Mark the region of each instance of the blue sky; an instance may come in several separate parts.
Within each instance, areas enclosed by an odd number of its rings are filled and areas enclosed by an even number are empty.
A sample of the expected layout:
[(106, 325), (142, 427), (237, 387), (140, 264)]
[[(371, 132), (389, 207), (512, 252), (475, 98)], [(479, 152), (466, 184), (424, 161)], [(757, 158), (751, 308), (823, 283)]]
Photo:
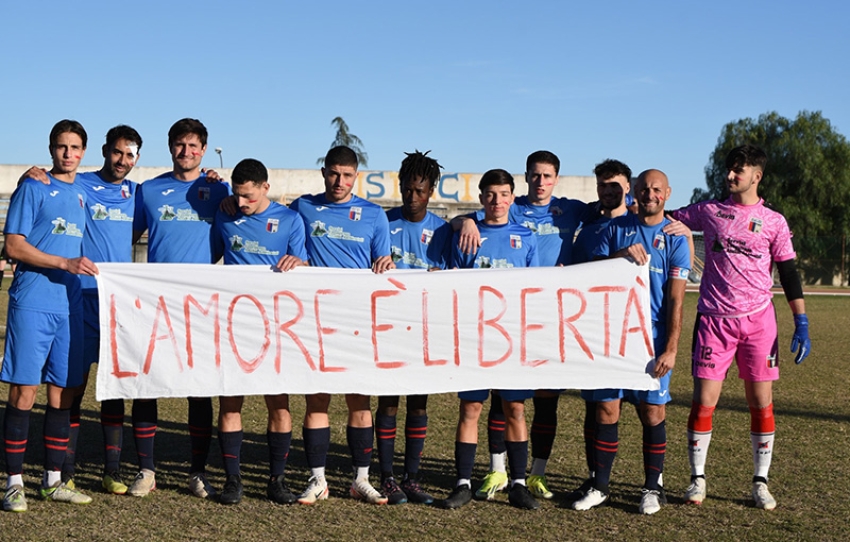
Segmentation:
[(140, 166), (170, 166), (166, 133), (173, 122), (186, 116), (202, 119), (211, 133), (204, 166), (218, 166), (213, 147), (221, 147), (226, 168), (246, 157), (256, 157), (272, 168), (312, 168), (334, 138), (330, 120), (341, 115), (364, 142), (371, 169), (396, 170), (406, 150), (431, 150), (448, 172), (481, 172), (495, 167), (521, 173), (528, 153), (544, 147), (560, 155), (563, 175), (590, 175), (595, 164), (608, 157), (624, 160), (635, 172), (652, 167), (667, 171), (673, 188), (672, 206), (687, 204), (694, 187), (704, 187), (704, 168), (724, 123), (774, 110), (793, 118), (800, 110), (820, 110), (844, 135), (850, 133), (850, 34), (846, 30), (850, 5), (844, 2), (748, 1), (680, 2), (457, 1), (363, 2), (220, 1), (119, 3), (96, 0), (75, 3), (32, 0), (27, 2), (4, 2), (0, 15), (0, 164), (48, 163), (47, 136), (54, 121), (74, 117), (85, 125), (91, 139), (84, 165), (99, 165), (102, 140), (107, 128), (122, 122), (134, 126), (144, 137)]

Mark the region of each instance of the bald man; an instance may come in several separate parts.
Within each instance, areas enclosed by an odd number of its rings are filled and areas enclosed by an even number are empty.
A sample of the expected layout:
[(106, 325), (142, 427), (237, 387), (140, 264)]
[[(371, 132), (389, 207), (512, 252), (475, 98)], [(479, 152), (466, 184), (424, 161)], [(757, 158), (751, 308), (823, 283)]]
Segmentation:
[(624, 257), (639, 265), (649, 265), (652, 326), (655, 357), (653, 376), (659, 379), (660, 390), (599, 389), (593, 391), (591, 400), (596, 403), (597, 430), (593, 448), (595, 471), (593, 487), (572, 506), (577, 510), (588, 510), (608, 500), (610, 475), (618, 446), (618, 424), (621, 402), (625, 399), (635, 405), (643, 427), (643, 442), (645, 479), (639, 511), (643, 514), (655, 514), (666, 501), (661, 479), (666, 447), (666, 403), (670, 401), (669, 385), (671, 372), (675, 364), (682, 322), (682, 311), (686, 282), (691, 265), (691, 252), (687, 236), (673, 236), (662, 231), (670, 222), (664, 215), (665, 202), (669, 199), (671, 191), (667, 177), (662, 171), (652, 169), (640, 173), (634, 188), (638, 207), (638, 215), (630, 213), (612, 220), (593, 251), (596, 259)]

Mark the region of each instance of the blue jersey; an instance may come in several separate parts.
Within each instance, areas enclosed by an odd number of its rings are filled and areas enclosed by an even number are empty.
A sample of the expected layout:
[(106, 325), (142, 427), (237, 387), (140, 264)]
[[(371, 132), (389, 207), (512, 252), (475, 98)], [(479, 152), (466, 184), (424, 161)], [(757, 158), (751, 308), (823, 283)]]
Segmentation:
[(449, 250), (453, 232), (450, 224), (431, 212), (427, 212), (425, 218), (419, 222), (410, 222), (403, 217), (401, 207), (397, 207), (386, 212), (389, 223), (392, 259), (398, 269), (423, 269), (438, 268), (443, 269), (447, 268)]
[(322, 267), (369, 269), (376, 258), (390, 255), (389, 227), (386, 214), (380, 206), (353, 195), (349, 201), (344, 203), (332, 203), (327, 201), (324, 194), (304, 195), (292, 202), (290, 208), (300, 214), (305, 226), (307, 237), (306, 249), (311, 265)]
[(535, 267), (539, 265), (537, 249), (537, 238), (532, 231), (524, 227), (511, 223), (500, 225), (489, 225), (479, 221), (477, 225), (481, 238), (481, 247), (473, 254), (463, 254), (458, 247), (459, 237), (459, 232), (454, 233), (452, 246), (451, 263), (451, 268), (473, 268), (477, 269), (490, 268)]
[(667, 320), (666, 292), (668, 279), (687, 279), (690, 268), (690, 251), (686, 237), (666, 234), (661, 230), (671, 222), (665, 217), (659, 225), (647, 226), (641, 223), (638, 215), (628, 214), (611, 220), (608, 227), (600, 238), (600, 242), (594, 251), (594, 255), (609, 256), (620, 250), (638, 243), (642, 244), (649, 255), (650, 287), (651, 308), (653, 322), (662, 327), (666, 326)]
[[(86, 220), (86, 201), (84, 191), (75, 183), (65, 183), (48, 174), (51, 184), (47, 185), (32, 179), (26, 179), (12, 194), (4, 230), (5, 235), (16, 234), (24, 236), (29, 244), (44, 253), (69, 258), (76, 258), (82, 256), (82, 244)], [(36, 267), (22, 262), (16, 267), (14, 279), (9, 291), (9, 307), (33, 310), (58, 314), (79, 313), (82, 309), (81, 290), (79, 277), (66, 271)]]
[[(101, 177), (97, 171), (78, 174), (75, 181), (85, 192), (87, 204), (86, 229), (83, 239), (82, 250), (84, 255), (94, 262), (132, 262), (132, 241), (134, 206), (134, 198), (138, 184), (128, 180), (115, 184), (108, 182)], [(88, 295), (96, 293), (96, 281), (94, 277), (81, 274), (80, 278), (84, 293)]]
[(283, 205), (272, 201), (267, 209), (262, 212), (247, 216), (241, 213), (231, 216), (219, 210), (216, 216), (213, 232), (213, 242), (215, 256), (223, 255), (225, 265), (276, 265), (280, 258), (286, 255), (292, 255), (304, 260), (308, 260), (305, 248), (305, 228), (299, 215)]
[(605, 232), (612, 218), (603, 215), (599, 215), (596, 220), (584, 224), (573, 242), (572, 259), (573, 264), (585, 263), (594, 260), (594, 252)]
[(208, 183), (205, 174), (193, 181), (176, 180), (170, 172), (140, 184), (137, 191), (133, 230), (139, 232), (148, 231), (148, 261), (155, 263), (212, 263), (211, 232), (212, 224), (221, 201), (231, 193), (226, 183)]
[[(588, 213), (589, 205), (578, 200), (552, 197), (548, 205), (532, 205), (526, 196), (521, 196), (516, 198), (510, 209), (509, 216), (509, 221), (523, 226), (532, 231), (537, 238), (540, 266), (554, 266), (558, 264), (568, 265), (572, 263), (572, 253), (573, 239), (576, 231)], [(476, 218), (480, 223), (484, 217), (483, 209), (476, 212)]]

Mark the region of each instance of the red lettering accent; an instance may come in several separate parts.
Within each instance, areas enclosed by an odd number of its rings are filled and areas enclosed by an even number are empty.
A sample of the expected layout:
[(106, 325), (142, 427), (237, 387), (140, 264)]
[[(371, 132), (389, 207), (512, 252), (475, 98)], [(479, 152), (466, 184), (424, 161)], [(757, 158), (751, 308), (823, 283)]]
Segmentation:
[[(270, 323), (263, 306), (256, 297), (246, 294), (241, 294), (234, 297), (228, 307), (227, 324), (228, 337), (232, 351), (241, 369), (247, 374), (254, 372), (259, 366), (266, 355), (270, 346)], [(263, 345), (258, 355), (248, 362), (239, 354), (235, 339), (233, 332), (233, 315), (237, 302), (244, 297), (255, 305), (263, 319), (264, 327)]]
[(425, 366), (439, 366), (447, 364), (448, 360), (446, 359), (430, 359), (429, 336), (428, 301), (428, 290), (422, 290), (422, 319), (423, 341), (423, 360)]
[(112, 359), (112, 365), (113, 369), (112, 373), (116, 378), (133, 377), (139, 376), (137, 372), (121, 371), (119, 367), (117, 337), (116, 338), (117, 321), (116, 317), (117, 311), (114, 293), (110, 295), (109, 320), (109, 329), (110, 351)]
[[(501, 363), (510, 356), (513, 347), (511, 337), (505, 329), (498, 322), (505, 313), (507, 308), (504, 296), (501, 292), (490, 286), (480, 286), (478, 297), (479, 301), (478, 312), (478, 362), (480, 367), (490, 367), (495, 366)], [(484, 327), (487, 326), (497, 330), (508, 342), (508, 348), (502, 356), (494, 360), (484, 361)], [(500, 302), (502, 307), (499, 313), (496, 317), (488, 319), (484, 319), (484, 292), (488, 292), (494, 295)]]
[(387, 280), (392, 284), (398, 288), (403, 291), (406, 291), (406, 286), (400, 281), (391, 277), (387, 277)]
[(371, 311), (372, 329), (371, 336), (374, 355), (374, 359), (375, 365), (379, 368), (389, 369), (398, 368), (407, 364), (403, 361), (379, 361), (379, 356), (377, 338), (377, 333), (391, 330), (394, 326), (391, 324), (377, 324), (377, 298), (392, 297), (398, 295), (400, 291), (394, 290), (378, 290), (371, 293)]
[(323, 335), (329, 335), (334, 333), (338, 330), (335, 328), (326, 328), (321, 325), (319, 305), (319, 296), (326, 295), (335, 295), (341, 293), (340, 291), (326, 289), (316, 290), (314, 298), (314, 312), (315, 316), (319, 349), (319, 368), (320, 372), (339, 372), (347, 370), (343, 367), (331, 367), (325, 365), (325, 358), (323, 344)]
[(185, 295), (183, 304), (186, 327), (186, 338), (187, 364), (191, 369), (194, 365), (192, 338), (192, 330), (190, 314), (190, 304), (194, 306), (205, 316), (209, 316), (210, 312), (213, 311), (214, 320), (213, 325), (215, 356), (215, 362), (217, 369), (221, 365), (220, 342), (219, 296), (220, 294), (216, 293), (211, 296), (210, 301), (206, 308), (201, 306), (195, 298), (191, 295)]
[[(619, 353), (621, 357), (625, 356), (626, 339), (627, 335), (641, 330), (647, 351), (650, 356), (654, 356), (654, 350), (651, 339), (646, 326), (646, 322), (640, 301), (635, 288), (630, 288), (625, 309)], [(635, 305), (639, 320), (639, 327), (628, 327), (628, 323), (631, 311), (632, 305)]]
[[(178, 370), (182, 373), (183, 369), (176, 337), (174, 334), (172, 325), (165, 301), (163, 296), (159, 296), (148, 348), (145, 359), (143, 370), (144, 374), (149, 374), (154, 349), (157, 341), (163, 339), (170, 338), (178, 366)], [(163, 335), (157, 335), (161, 314), (164, 319), (167, 329), (167, 333)]]
[[(565, 346), (565, 327), (569, 328), (580, 347), (590, 360), (594, 360), (594, 357), (586, 341), (573, 323), (582, 317), (587, 307), (587, 302), (583, 292), (576, 289), (565, 288), (558, 290), (559, 339), (560, 357), (562, 363), (566, 361)], [(564, 308), (563, 297), (564, 293), (573, 295), (577, 297), (581, 303), (578, 312), (564, 319)]]
[(454, 357), (454, 363), (456, 366), (460, 366), (459, 335), (459, 325), (458, 318), (459, 313), (458, 300), (458, 295), (456, 290), (452, 290), (453, 313), (452, 317), (453, 325), (453, 335)]
[[(297, 345), (311, 370), (316, 371), (316, 366), (311, 355), (301, 340), (290, 328), (298, 322), (303, 316), (304, 312), (302, 303), (298, 297), (290, 291), (281, 291), (274, 294), (274, 305), (275, 323), (277, 330), (287, 334), (292, 340)], [(281, 325), (280, 321), (279, 300), (281, 296), (287, 297), (295, 302), (297, 309), (297, 315)], [(275, 371), (280, 374), (281, 356), (281, 347), (280, 334), (276, 333), (277, 348), (275, 360)]]
[(521, 308), (520, 315), (520, 337), (521, 341), (520, 350), (520, 363), (524, 366), (540, 366), (549, 360), (527, 360), (527, 336), (528, 332), (544, 328), (544, 324), (527, 324), (527, 310), (526, 299), (528, 295), (541, 292), (544, 288), (525, 288), (520, 291)]
[(606, 357), (610, 357), (610, 292), (625, 292), (627, 288), (616, 286), (599, 286), (597, 287), (592, 287), (587, 291), (594, 293), (600, 292), (604, 293), (603, 303), (604, 313), (604, 350), (603, 355)]

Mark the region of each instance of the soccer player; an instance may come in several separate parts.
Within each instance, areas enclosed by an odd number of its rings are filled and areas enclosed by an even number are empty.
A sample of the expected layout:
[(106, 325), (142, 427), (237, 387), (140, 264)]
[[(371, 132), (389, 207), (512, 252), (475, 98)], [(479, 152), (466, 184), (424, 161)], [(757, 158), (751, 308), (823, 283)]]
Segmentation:
[[(583, 202), (566, 198), (552, 197), (559, 180), (560, 160), (553, 152), (541, 150), (530, 154), (526, 161), (525, 179), (528, 186), (528, 195), (517, 197), (509, 212), (509, 221), (523, 226), (532, 231), (537, 239), (540, 266), (568, 265), (573, 263), (572, 249), (575, 232), (585, 218), (592, 219), (593, 207)], [(534, 496), (548, 499), (553, 497), (545, 476), (545, 470), (556, 435), (558, 402), (561, 390), (537, 390), (534, 397), (534, 412), (531, 434), (533, 463), (527, 486)], [(490, 471), (476, 492), (476, 498), (491, 500), (497, 491), (507, 488), (505, 433), (506, 419), (499, 400), (493, 400), (488, 415), (488, 440), (490, 452)], [(452, 226), (460, 231), (460, 246), (466, 253), (479, 246), (481, 237), (475, 222), (467, 216), (452, 219)], [(484, 215), (480, 210), (475, 216), (480, 221)]]
[(85, 193), (74, 183), (77, 170), (86, 150), (87, 134), (78, 121), (62, 120), (51, 129), (49, 149), (53, 164), (49, 174), (51, 184), (47, 186), (36, 180), (26, 180), (13, 192), (4, 230), (7, 254), (19, 262), (9, 294), (5, 351), (0, 374), (0, 381), (9, 383), (9, 393), (4, 418), (4, 449), (7, 483), (3, 504), (4, 510), (18, 512), (27, 511), (22, 475), (29, 428), (29, 419), (40, 383), (47, 383), (47, 403), (44, 422), (44, 472), (39, 493), (44, 500), (82, 504), (91, 503), (91, 498), (68, 486), (61, 480), (61, 469), (65, 456), (70, 429), (70, 409), (73, 398), (73, 388), (81, 384), (83, 376), (83, 333), (81, 287), (78, 275), (93, 275), (97, 273), (96, 265), (80, 253), (85, 223)]
[[(142, 140), (138, 132), (129, 126), (119, 125), (108, 130), (102, 150), (104, 164), (99, 171), (76, 174), (75, 183), (85, 191), (87, 205), (85, 231), (82, 243), (82, 253), (94, 262), (132, 262), (132, 221), (134, 210), (134, 197), (137, 184), (126, 178), (138, 161)], [(87, 385), (91, 365), (98, 362), (100, 333), (97, 285), (93, 277), (82, 275), (80, 279), (82, 287), (83, 315), (85, 329), (83, 371), (83, 384), (74, 389), (74, 398), (70, 412), (71, 425), (68, 445), (62, 469), (62, 478), (68, 487), (74, 487), (75, 453), (79, 433), (81, 404)], [(124, 494), (128, 488), (123, 482), (119, 470), (123, 441), (124, 401), (117, 399), (101, 402), (101, 425), (104, 443), (104, 473), (101, 486), (109, 493)], [(46, 171), (33, 166), (23, 175), (50, 185)]]
[[(427, 210), (428, 203), (440, 178), (440, 166), (436, 160), (422, 152), (407, 153), (398, 173), (403, 206), (387, 211), (389, 224), (392, 259), (398, 269), (445, 269), (452, 236), (451, 226), (444, 220)], [(393, 472), (393, 462), (397, 428), (398, 396), (379, 396), (376, 420), (377, 448), (381, 473), (381, 491), (387, 496), (389, 504), (400, 504), (406, 502), (429, 504), (433, 502), (433, 497), (422, 489), (418, 482), (417, 477), (427, 429), (427, 395), (407, 396), (407, 414), (405, 426), (405, 445), (404, 476), (400, 485), (396, 482)]]
[[(395, 267), (390, 254), (389, 230), (386, 213), (378, 206), (351, 193), (357, 178), (357, 156), (349, 147), (337, 146), (327, 152), (322, 170), (325, 192), (318, 194), (301, 196), (289, 207), (300, 214), (308, 232), (306, 247), (310, 265), (324, 267), (371, 269), (378, 274)], [(347, 439), (352, 458), (354, 478), (349, 491), (352, 497), (373, 504), (386, 504), (388, 499), (373, 487), (369, 481), (369, 469), (373, 444), (373, 430), (370, 397), (358, 394), (345, 394), (348, 411)], [(330, 443), (330, 431), (328, 413), (331, 395), (324, 393), (306, 395), (306, 410), (303, 429), (304, 446), (311, 475), (308, 486), (298, 499), (298, 503), (310, 505), (327, 498), (329, 492), (325, 474), (326, 459)]]
[[(207, 147), (208, 131), (197, 119), (185, 118), (176, 122), (169, 130), (168, 141), (174, 169), (142, 184), (137, 189), (133, 228), (135, 242), (148, 230), (148, 261), (154, 263), (213, 263), (211, 236), (212, 223), (221, 201), (229, 195), (229, 187), (223, 183), (210, 184), (199, 167)], [(213, 412), (211, 398), (189, 398), (188, 421), (192, 453), (188, 487), (191, 493), (199, 498), (214, 498), (215, 491), (206, 479), (205, 469), (211, 441)], [(153, 457), (153, 444), (157, 423), (157, 404), (155, 400), (135, 400), (133, 407), (134, 430), (141, 469), (127, 493), (142, 498), (155, 488), (155, 469)]]
[[(451, 268), (476, 268), (535, 267), (539, 265), (537, 250), (537, 240), (531, 230), (510, 222), (508, 216), (514, 197), (514, 179), (506, 170), (496, 169), (485, 173), (479, 182), (480, 198), (485, 217), (476, 224), (482, 239), (480, 247), (472, 254), (464, 253), (460, 247), (460, 232), (454, 235)], [(506, 416), (505, 443), (510, 473), (509, 503), (513, 506), (523, 509), (537, 509), (539, 504), (526, 487), (526, 471), (528, 456), (528, 432), (525, 421), (524, 400), (534, 396), (533, 390), (501, 390), (498, 395), (494, 394), (490, 401), (500, 401)], [(455, 444), (455, 459), (457, 475), (456, 487), (442, 505), (453, 510), (466, 504), (472, 499), (471, 480), (478, 440), (478, 422), (483, 405), (491, 391), (485, 390), (459, 392), (460, 411)]]
[(682, 310), (686, 283), (691, 263), (690, 249), (686, 237), (667, 234), (662, 229), (671, 222), (664, 216), (665, 201), (669, 199), (671, 191), (666, 174), (650, 168), (639, 175), (635, 187), (638, 215), (628, 214), (612, 220), (593, 252), (596, 257), (626, 257), (641, 265), (649, 265), (650, 279), (649, 287), (655, 360), (652, 375), (660, 380), (660, 390), (644, 391), (613, 389), (592, 390), (591, 399), (597, 404), (593, 487), (581, 498), (572, 504), (575, 510), (588, 510), (603, 503), (608, 497), (611, 471), (618, 447), (618, 422), (623, 398), (636, 405), (643, 428), (643, 449), (645, 478), (639, 510), (643, 514), (655, 514), (667, 500), (660, 482), (666, 449), (666, 403), (670, 401), (669, 384), (672, 370), (675, 364), (682, 322)]
[[(574, 241), (572, 255), (574, 264), (585, 263), (593, 260), (594, 251), (601, 241), (612, 219), (629, 213), (626, 196), (630, 191), (631, 169), (625, 164), (616, 160), (608, 159), (596, 165), (594, 172), (597, 182), (597, 195), (599, 199), (598, 212), (593, 220), (589, 218), (582, 226)], [(574, 501), (584, 496), (593, 485), (593, 475), (594, 471), (593, 452), (596, 422), (596, 403), (592, 400), (593, 390), (583, 390), (580, 395), (585, 401), (585, 415), (583, 429), (585, 453), (589, 476), (579, 488), (567, 495), (567, 499)], [(536, 455), (532, 465), (532, 476), (539, 464)]]
[[(222, 211), (217, 212), (213, 232), (213, 247), (216, 261), (222, 254), (226, 265), (264, 265), (287, 271), (303, 264), (307, 257), (305, 249), (305, 229), (299, 215), (285, 206), (270, 200), (267, 195), (269, 188), (267, 168), (256, 159), (244, 159), (237, 164), (231, 175), (233, 197), (237, 200), (238, 212), (232, 216)], [(297, 498), (286, 485), (284, 474), (291, 443), (291, 420), (288, 394), (265, 395), (268, 412), (267, 441), (269, 448), (270, 474), (267, 491), (268, 499), (280, 504), (293, 504)], [(244, 396), (219, 397), (219, 440), (226, 477), (219, 501), (224, 504), (236, 504), (241, 501), (243, 490), (240, 471), (240, 454), (243, 438), (241, 415)]]
[(796, 324), (790, 348), (798, 365), (806, 358), (811, 348), (801, 282), (794, 262), (795, 254), (788, 225), (781, 214), (768, 208), (758, 194), (758, 187), (763, 178), (767, 157), (763, 150), (752, 144), (734, 148), (726, 157), (728, 200), (699, 202), (671, 214), (694, 231), (703, 231), (706, 250), (705, 270), (702, 277), (695, 330), (692, 371), (694, 379), (693, 401), (688, 423), (688, 448), (692, 482), (684, 495), (687, 503), (701, 504), (706, 496), (705, 464), (712, 431), (712, 417), (721, 393), (723, 382), (733, 360), (737, 360), (739, 376), (743, 380), (751, 417), (751, 439), (754, 468), (752, 497), (757, 508), (772, 510), (777, 505), (767, 486), (774, 441), (775, 424), (771, 383), (779, 377), (777, 332), (775, 311), (771, 302), (772, 266), (775, 262), (783, 290)]

